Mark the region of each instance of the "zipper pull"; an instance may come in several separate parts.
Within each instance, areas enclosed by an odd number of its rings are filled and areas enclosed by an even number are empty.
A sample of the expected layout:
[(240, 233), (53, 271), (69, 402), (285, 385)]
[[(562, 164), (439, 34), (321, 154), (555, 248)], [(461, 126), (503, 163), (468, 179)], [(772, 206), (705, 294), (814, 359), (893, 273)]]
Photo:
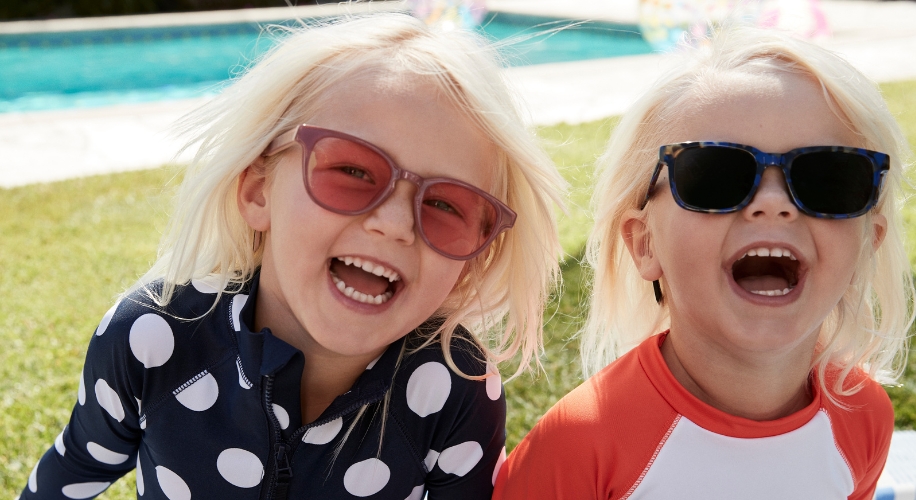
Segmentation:
[(289, 482), (293, 475), (289, 462), (288, 451), (290, 448), (282, 443), (275, 444), (275, 458), (277, 466), (276, 473), (276, 486), (274, 498), (278, 500), (287, 500), (288, 494)]

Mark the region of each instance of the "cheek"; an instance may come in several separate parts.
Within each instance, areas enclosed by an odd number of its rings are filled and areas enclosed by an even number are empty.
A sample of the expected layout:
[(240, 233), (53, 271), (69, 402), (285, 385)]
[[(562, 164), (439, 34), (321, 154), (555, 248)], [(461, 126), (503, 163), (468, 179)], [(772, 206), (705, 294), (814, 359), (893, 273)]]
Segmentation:
[(452, 291), (461, 276), (465, 266), (465, 262), (448, 259), (435, 254), (435, 257), (425, 260), (421, 272), (424, 277), (422, 285), (417, 291), (431, 310), (430, 314), (440, 307)]
[(291, 272), (297, 270), (302, 273), (304, 267), (313, 267), (317, 264), (323, 267), (332, 243), (342, 231), (347, 218), (333, 214), (311, 202), (301, 185), (288, 185), (285, 189), (274, 189), (271, 207), (271, 225), (269, 237), (277, 265)]
[(727, 229), (727, 216), (696, 213), (675, 207), (672, 211), (657, 219), (658, 223), (651, 225), (651, 237), (654, 242), (654, 250), (658, 255), (663, 273), (670, 279), (680, 275), (696, 277), (701, 270), (719, 268), (721, 249)]
[(867, 237), (864, 230), (864, 221), (854, 220), (827, 221), (823, 224), (819, 224), (815, 232), (818, 254), (831, 269), (827, 272), (836, 276), (837, 287), (844, 291), (853, 278), (859, 263), (859, 258)]

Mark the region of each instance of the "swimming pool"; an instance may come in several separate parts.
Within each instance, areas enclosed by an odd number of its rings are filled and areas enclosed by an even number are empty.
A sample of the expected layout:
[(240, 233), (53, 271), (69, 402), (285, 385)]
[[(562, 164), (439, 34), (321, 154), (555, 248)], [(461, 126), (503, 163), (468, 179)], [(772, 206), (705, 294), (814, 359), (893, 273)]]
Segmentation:
[[(272, 46), (272, 37), (263, 35), (263, 25), (252, 23), (206, 25), (7, 35), (0, 35), (0, 113), (109, 105), (202, 96), (216, 93), (233, 76), (242, 71), (251, 60)], [(499, 13), (489, 15), (479, 29), (491, 39), (512, 41), (503, 51), (509, 63), (514, 66), (621, 56), (649, 53), (653, 49), (641, 38), (637, 27), (592, 22), (549, 33), (554, 28), (569, 26), (568, 22), (522, 15)]]

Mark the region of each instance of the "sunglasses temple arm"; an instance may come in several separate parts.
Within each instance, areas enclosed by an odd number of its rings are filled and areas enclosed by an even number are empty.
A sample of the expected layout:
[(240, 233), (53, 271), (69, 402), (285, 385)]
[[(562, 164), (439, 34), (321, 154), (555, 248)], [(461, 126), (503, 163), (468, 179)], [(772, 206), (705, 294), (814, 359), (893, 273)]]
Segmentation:
[(660, 174), (661, 168), (664, 164), (660, 159), (655, 168), (646, 192), (646, 195), (639, 208), (641, 211), (645, 208), (648, 203), (656, 185)]
[(299, 130), (299, 126), (280, 135), (271, 142), (262, 154), (265, 157), (276, 154), (290, 147), (295, 141)]

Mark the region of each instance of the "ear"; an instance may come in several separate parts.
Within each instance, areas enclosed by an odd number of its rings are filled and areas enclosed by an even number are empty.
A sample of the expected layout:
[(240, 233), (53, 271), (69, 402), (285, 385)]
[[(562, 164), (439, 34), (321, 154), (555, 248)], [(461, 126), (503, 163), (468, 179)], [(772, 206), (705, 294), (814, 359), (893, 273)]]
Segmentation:
[(887, 220), (885, 216), (881, 214), (876, 214), (871, 217), (871, 222), (873, 231), (872, 248), (876, 252), (881, 245), (887, 233)]
[(269, 187), (263, 166), (263, 158), (258, 158), (239, 175), (237, 193), (237, 204), (242, 217), (253, 230), (264, 232), (270, 228), (270, 212), (268, 187)]
[(650, 232), (643, 213), (635, 209), (630, 209), (624, 215), (621, 224), (621, 234), (627, 248), (642, 278), (648, 281), (658, 280), (663, 274), (660, 264), (654, 251)]

